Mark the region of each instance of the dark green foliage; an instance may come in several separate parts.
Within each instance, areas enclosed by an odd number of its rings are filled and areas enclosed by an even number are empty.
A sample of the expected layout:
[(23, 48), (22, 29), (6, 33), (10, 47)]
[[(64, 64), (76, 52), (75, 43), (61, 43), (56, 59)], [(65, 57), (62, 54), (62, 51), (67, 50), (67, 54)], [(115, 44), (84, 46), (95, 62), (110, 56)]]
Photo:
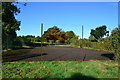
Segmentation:
[(75, 33), (72, 31), (67, 31), (66, 34), (68, 40), (73, 39), (71, 38), (75, 37)]
[[(26, 46), (33, 46), (31, 47), (35, 46), (33, 47), (41, 46), (41, 44), (39, 43), (41, 40), (39, 36), (36, 37), (31, 35), (26, 35), (28, 36), (17, 36), (14, 40), (13, 46), (14, 45), (12, 48), (14, 49), (15, 48), (20, 48)], [(44, 45), (48, 45), (43, 43), (42, 43)]]
[(3, 45), (3, 49), (10, 48), (13, 46), (13, 42), (16, 37), (16, 30), (20, 30), (19, 25), (20, 27), (20, 21), (17, 21), (15, 17), (15, 14), (16, 16), (19, 12), (20, 14), (20, 9), (14, 4), (11, 2), (2, 2), (2, 37), (3, 35), (2, 39), (3, 43), (2, 41)]
[(65, 43), (70, 44), (71, 43), (71, 39), (75, 37), (75, 33), (72, 31), (68, 31), (65, 33), (66, 37)]
[(67, 44), (70, 44), (70, 40), (65, 40), (66, 45)]
[(89, 33), (93, 36), (95, 36), (93, 37), (97, 40), (100, 38), (105, 37), (103, 36), (109, 33), (110, 32), (105, 29), (108, 28), (104, 25), (99, 27), (98, 27), (94, 30), (95, 29), (91, 29), (91, 33)]
[(16, 47), (19, 46), (17, 47), (22, 47), (24, 42), (21, 38), (17, 37), (14, 41), (13, 45)]
[(53, 44), (54, 42), (54, 40), (49, 40), (49, 44)]
[(28, 43), (32, 43), (41, 41), (39, 36), (36, 37), (31, 35), (26, 35), (28, 36), (18, 36), (15, 40), (15, 42), (21, 43), (22, 45), (23, 46), (27, 44)]
[(45, 42), (47, 42), (46, 36), (44, 35), (43, 34), (41, 38), (40, 36), (40, 41)]
[(56, 40), (56, 44), (60, 44), (61, 43), (60, 40)]
[(112, 48), (116, 54), (115, 58), (116, 60), (120, 60), (120, 27), (117, 28), (112, 31), (112, 33), (109, 38), (110, 44)]
[(78, 36), (76, 36), (72, 38), (71, 37), (70, 42), (71, 44), (77, 46), (79, 46)]
[(87, 47), (92, 47), (92, 43), (91, 45), (92, 42), (88, 39), (81, 39), (80, 38), (79, 43), (80, 48)]
[(97, 41), (93, 35), (90, 35), (89, 40), (92, 42), (97, 42)]

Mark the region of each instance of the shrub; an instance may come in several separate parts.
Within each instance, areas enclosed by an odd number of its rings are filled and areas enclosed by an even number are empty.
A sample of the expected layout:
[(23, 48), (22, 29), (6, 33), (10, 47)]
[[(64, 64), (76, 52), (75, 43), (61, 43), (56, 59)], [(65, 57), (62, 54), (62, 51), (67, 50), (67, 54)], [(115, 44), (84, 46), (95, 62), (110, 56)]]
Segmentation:
[(118, 60), (116, 61), (120, 60), (120, 28), (115, 28), (117, 29), (113, 30), (111, 36), (109, 38), (110, 44), (115, 53), (115, 60)]
[(49, 40), (49, 44), (53, 44), (54, 42), (54, 40)]
[(78, 46), (79, 45), (78, 36), (74, 37), (70, 39), (70, 43), (75, 46)]
[(70, 44), (70, 40), (65, 40), (66, 45), (67, 44)]
[(60, 40), (55, 40), (57, 41), (54, 43), (59, 44), (61, 43)]

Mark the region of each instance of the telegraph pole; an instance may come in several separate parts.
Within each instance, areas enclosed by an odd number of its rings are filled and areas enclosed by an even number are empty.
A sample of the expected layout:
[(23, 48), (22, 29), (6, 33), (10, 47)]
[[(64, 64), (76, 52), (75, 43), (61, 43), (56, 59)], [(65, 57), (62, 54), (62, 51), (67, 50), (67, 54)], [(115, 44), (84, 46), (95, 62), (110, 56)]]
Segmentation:
[(41, 61), (42, 59), (42, 41), (43, 29), (43, 24), (41, 24)]
[[(83, 50), (84, 44), (84, 39), (83, 41), (84, 33), (84, 26), (82, 24), (82, 52), (84, 56), (83, 55), (83, 62), (85, 59), (86, 55), (84, 52), (84, 48)], [(84, 55), (84, 54), (85, 54), (85, 55)]]
[[(82, 26), (82, 41), (83, 39), (83, 24)], [(83, 47), (83, 46), (82, 45), (82, 47)]]

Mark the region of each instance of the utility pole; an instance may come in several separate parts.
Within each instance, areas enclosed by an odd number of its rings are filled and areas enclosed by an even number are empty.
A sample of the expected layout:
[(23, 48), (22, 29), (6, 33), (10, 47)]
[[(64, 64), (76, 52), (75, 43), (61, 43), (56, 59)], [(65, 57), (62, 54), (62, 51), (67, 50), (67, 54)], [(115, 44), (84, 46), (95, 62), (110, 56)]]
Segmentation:
[[(82, 26), (82, 41), (83, 39), (83, 24)], [(82, 45), (82, 47), (83, 47), (83, 46)]]
[(43, 29), (43, 24), (41, 24), (41, 61), (42, 59), (42, 41)]
[[(83, 56), (83, 61), (85, 60), (86, 57), (86, 54), (84, 53), (84, 49), (83, 48), (84, 47), (84, 40), (83, 40), (83, 37), (84, 37), (84, 26), (82, 25), (82, 52), (84, 56)], [(85, 55), (84, 54), (85, 54)]]

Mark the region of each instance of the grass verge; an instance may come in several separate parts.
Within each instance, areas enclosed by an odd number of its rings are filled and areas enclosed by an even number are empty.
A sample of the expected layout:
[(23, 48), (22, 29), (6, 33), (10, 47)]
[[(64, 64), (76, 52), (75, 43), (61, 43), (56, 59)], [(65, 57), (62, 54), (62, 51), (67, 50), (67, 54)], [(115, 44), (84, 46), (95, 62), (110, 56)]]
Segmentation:
[(73, 47), (70, 45), (53, 45), (55, 46), (66, 47)]
[(3, 78), (82, 78), (80, 77), (85, 78), (92, 78), (93, 80), (97, 78), (118, 78), (118, 63), (114, 61), (108, 60), (110, 61), (83, 61), (85, 62), (77, 61), (54, 61), (48, 62), (50, 61), (33, 62), (4, 62), (2, 67), (3, 73), (2, 71), (3, 75)]
[[(114, 53), (114, 51), (110, 51), (106, 50), (97, 49), (89, 47), (84, 47), (84, 49), (97, 51), (101, 51), (105, 52)], [(70, 45), (56, 45), (54, 46), (66, 47), (71, 47), (80, 48), (80, 46)]]

